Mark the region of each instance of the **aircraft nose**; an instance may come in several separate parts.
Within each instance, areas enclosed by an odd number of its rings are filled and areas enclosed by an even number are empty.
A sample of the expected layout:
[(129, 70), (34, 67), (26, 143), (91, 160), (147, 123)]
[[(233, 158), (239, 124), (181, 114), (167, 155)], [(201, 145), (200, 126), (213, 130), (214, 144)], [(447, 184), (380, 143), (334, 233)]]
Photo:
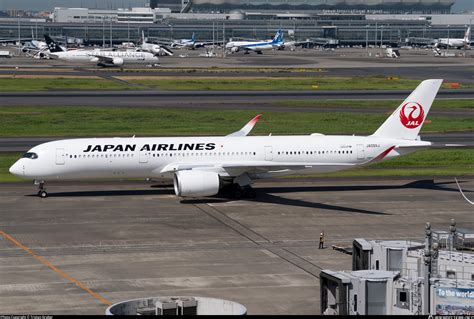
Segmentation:
[(17, 161), (9, 168), (9, 172), (12, 174), (16, 176), (22, 176), (23, 174), (23, 169), (20, 163)]

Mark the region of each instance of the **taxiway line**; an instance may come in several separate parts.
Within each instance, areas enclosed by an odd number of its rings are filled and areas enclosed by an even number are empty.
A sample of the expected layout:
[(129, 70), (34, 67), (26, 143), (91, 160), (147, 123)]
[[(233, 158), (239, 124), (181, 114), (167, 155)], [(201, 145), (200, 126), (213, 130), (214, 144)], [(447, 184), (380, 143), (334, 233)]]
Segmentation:
[(38, 255), (27, 247), (23, 245), (10, 235), (0, 230), (0, 235), (15, 245), (28, 253), (34, 258), (40, 262), (65, 279), (69, 281), (74, 284), (105, 305), (110, 306), (112, 303), (103, 297), (99, 294), (93, 291), (89, 288), (83, 283), (78, 281), (55, 266), (53, 264), (43, 257)]

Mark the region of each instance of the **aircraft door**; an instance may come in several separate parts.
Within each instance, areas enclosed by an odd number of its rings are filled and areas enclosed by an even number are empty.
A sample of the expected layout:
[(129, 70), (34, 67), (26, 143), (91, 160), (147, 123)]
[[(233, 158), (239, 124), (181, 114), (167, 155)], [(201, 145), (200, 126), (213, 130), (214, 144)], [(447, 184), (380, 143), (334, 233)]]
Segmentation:
[(148, 161), (148, 152), (146, 151), (140, 151), (139, 156), (139, 163), (147, 163)]
[(273, 153), (272, 146), (265, 146), (265, 160), (268, 161), (272, 161), (273, 159)]
[(57, 149), (56, 150), (56, 165), (64, 165), (65, 163), (65, 153), (63, 148), (59, 148)]
[(366, 157), (365, 151), (365, 147), (364, 144), (357, 144), (357, 159), (362, 160), (360, 159), (365, 159)]

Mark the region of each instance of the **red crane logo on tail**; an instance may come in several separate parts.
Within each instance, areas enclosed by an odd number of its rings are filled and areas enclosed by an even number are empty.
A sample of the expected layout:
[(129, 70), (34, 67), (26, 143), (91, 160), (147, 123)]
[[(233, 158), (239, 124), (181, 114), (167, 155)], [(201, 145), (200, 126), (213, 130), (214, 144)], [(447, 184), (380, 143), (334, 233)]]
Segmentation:
[(403, 125), (407, 128), (411, 129), (416, 128), (422, 124), (424, 120), (424, 114), (423, 107), (419, 103), (413, 102), (408, 102), (402, 106), (400, 113), (400, 120)]

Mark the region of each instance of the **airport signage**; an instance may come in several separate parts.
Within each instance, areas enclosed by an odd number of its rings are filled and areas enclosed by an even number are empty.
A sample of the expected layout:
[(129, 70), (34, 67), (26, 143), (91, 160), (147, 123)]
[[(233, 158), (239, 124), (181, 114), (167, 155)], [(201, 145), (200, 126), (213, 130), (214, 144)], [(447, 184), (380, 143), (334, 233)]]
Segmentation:
[[(181, 143), (179, 144), (145, 144), (140, 147), (140, 151), (183, 151), (206, 150), (215, 150), (215, 143)], [(115, 145), (111, 144), (100, 145), (100, 144), (95, 145), (89, 144), (87, 148), (83, 150), (84, 153), (103, 152), (123, 152), (134, 151), (138, 148), (136, 144), (129, 144), (123, 145), (119, 144)]]
[(443, 287), (436, 287), (435, 295), (436, 315), (474, 315), (474, 288), (465, 288)]

